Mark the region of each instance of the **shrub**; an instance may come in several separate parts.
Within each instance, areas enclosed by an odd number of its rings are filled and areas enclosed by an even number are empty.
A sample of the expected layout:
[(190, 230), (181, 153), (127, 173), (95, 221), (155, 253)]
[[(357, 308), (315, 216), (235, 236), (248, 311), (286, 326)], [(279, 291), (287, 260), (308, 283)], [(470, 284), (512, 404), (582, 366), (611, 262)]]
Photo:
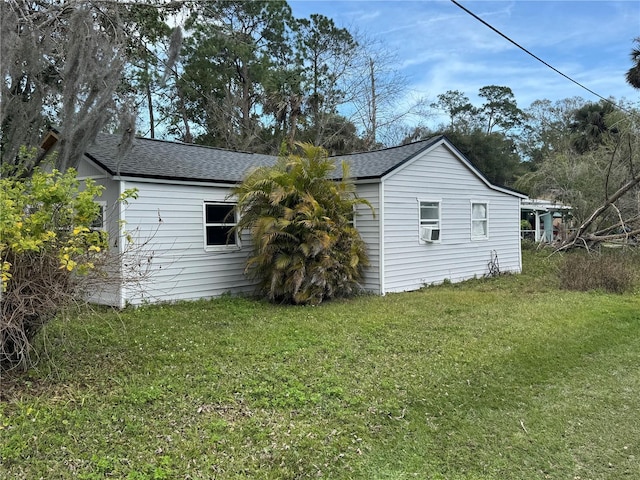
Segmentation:
[(578, 291), (600, 290), (612, 293), (622, 293), (631, 289), (637, 279), (636, 269), (637, 255), (633, 255), (629, 252), (619, 252), (589, 253), (581, 251), (567, 253), (559, 269), (560, 286), (564, 289)]
[(300, 304), (319, 304), (325, 299), (356, 294), (363, 269), (368, 263), (365, 244), (353, 224), (354, 208), (359, 203), (369, 204), (364, 200), (356, 198), (353, 185), (344, 179), (348, 176), (344, 166), (342, 181), (332, 180), (331, 173), (336, 168), (323, 149), (307, 144), (301, 145), (303, 156), (292, 155), (280, 158), (274, 167), (256, 169), (234, 192), (238, 198), (239, 221), (235, 230), (251, 229), (254, 250), (248, 261), (247, 271), (260, 281), (260, 286), (268, 298), (273, 301)]
[(11, 177), (0, 179), (0, 261), (2, 277), (0, 332), (0, 369), (4, 370), (18, 367), (25, 368), (30, 364), (29, 355), (32, 341), (41, 328), (58, 313), (61, 308), (81, 295), (82, 278), (100, 262), (107, 244), (106, 233), (89, 229), (93, 220), (99, 215), (100, 207), (93, 199), (101, 194), (103, 188), (88, 180), (81, 186), (73, 169), (64, 174), (55, 170), (51, 174), (37, 171), (27, 179)]

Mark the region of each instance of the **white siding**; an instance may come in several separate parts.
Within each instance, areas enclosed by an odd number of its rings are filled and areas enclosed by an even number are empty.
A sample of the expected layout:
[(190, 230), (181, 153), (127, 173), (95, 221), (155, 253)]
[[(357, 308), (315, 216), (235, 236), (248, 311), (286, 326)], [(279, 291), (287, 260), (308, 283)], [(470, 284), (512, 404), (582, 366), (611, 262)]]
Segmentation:
[[(491, 189), (480, 179), (447, 148), (440, 145), (392, 174), (383, 181), (384, 195), (384, 282), (385, 292), (414, 290), (428, 284), (439, 283), (446, 279), (454, 282), (485, 275), (494, 250), (497, 254), (501, 271), (519, 272), (521, 268), (519, 234), (519, 198)], [(429, 200), (439, 200), (441, 204), (441, 243), (423, 243), (419, 241), (418, 199)], [(489, 240), (471, 240), (471, 201), (487, 202), (489, 207)]]
[(119, 182), (111, 179), (107, 173), (84, 158), (79, 164), (77, 170), (79, 179), (92, 178), (96, 184), (104, 187), (102, 194), (96, 201), (102, 202), (105, 207), (105, 230), (108, 234), (109, 251), (106, 263), (101, 269), (101, 275), (89, 281), (88, 301), (96, 303), (117, 306), (123, 306), (123, 301), (121, 293), (123, 279), (119, 257), (119, 210), (117, 202), (119, 194)]
[(90, 161), (83, 157), (83, 160), (78, 164), (77, 171), (79, 178), (89, 177), (96, 178), (107, 178), (107, 175), (105, 171), (98, 167)]
[(119, 206), (117, 202), (119, 194), (119, 182), (102, 177), (98, 177), (95, 183), (105, 187), (102, 195), (98, 200), (104, 202), (105, 206), (105, 229), (108, 234), (108, 240), (109, 248), (107, 264), (105, 270), (108, 276), (96, 284), (91, 296), (88, 300), (98, 303), (116, 306), (123, 306), (123, 300), (121, 296), (122, 283), (124, 279), (121, 270), (120, 260), (119, 215)]
[(367, 243), (367, 252), (370, 264), (365, 270), (362, 285), (365, 290), (378, 294), (382, 293), (382, 286), (380, 280), (380, 222), (379, 183), (365, 183), (356, 185), (356, 191), (358, 196), (369, 201), (373, 210), (366, 205), (358, 205), (356, 220), (356, 227), (362, 238)]
[[(518, 197), (494, 190), (477, 177), (452, 151), (442, 144), (403, 165), (381, 181), (357, 183), (357, 196), (369, 200), (375, 212), (363, 204), (357, 207), (356, 226), (367, 245), (370, 266), (365, 270), (363, 288), (378, 294), (411, 290), (448, 279), (454, 282), (486, 274), (495, 250), (501, 271), (519, 272), (521, 268), (519, 227), (520, 201)], [(125, 256), (122, 271), (113, 273), (123, 279), (129, 276), (130, 264), (147, 272), (140, 285), (112, 282), (99, 295), (107, 303), (118, 305), (214, 297), (226, 293), (254, 293), (256, 284), (243, 273), (250, 248), (250, 235), (243, 235), (241, 247), (206, 252), (204, 244), (203, 205), (205, 201), (226, 202), (229, 188), (194, 184), (175, 184), (128, 180), (108, 180), (95, 169), (87, 168), (82, 171), (107, 187), (104, 199), (110, 212), (119, 194), (125, 188), (137, 188), (139, 197), (108, 218), (111, 247), (122, 252), (126, 245), (116, 232), (118, 218), (126, 221), (125, 228), (134, 240), (133, 254)], [(440, 200), (441, 216), (441, 243), (424, 243), (419, 240), (419, 200)], [(471, 201), (488, 203), (488, 239), (471, 240)]]
[(244, 275), (244, 267), (250, 248), (248, 235), (243, 235), (242, 242), (243, 248), (225, 248), (215, 251), (204, 251), (203, 201), (226, 202), (229, 190), (221, 187), (161, 184), (126, 181), (126, 188), (138, 188), (138, 198), (129, 202), (125, 209), (126, 229), (135, 241), (135, 252), (128, 260), (141, 265), (148, 275), (138, 288), (126, 287), (127, 301), (133, 304), (213, 297), (226, 293), (245, 293), (254, 291), (254, 283)]

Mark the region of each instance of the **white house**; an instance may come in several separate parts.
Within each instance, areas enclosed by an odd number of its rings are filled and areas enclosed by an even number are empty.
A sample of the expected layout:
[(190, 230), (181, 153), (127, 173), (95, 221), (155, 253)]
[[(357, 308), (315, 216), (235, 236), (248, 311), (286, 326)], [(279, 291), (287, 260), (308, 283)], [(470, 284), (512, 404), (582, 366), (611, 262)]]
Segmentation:
[[(253, 293), (256, 285), (244, 273), (245, 262), (251, 248), (249, 236), (244, 234), (228, 243), (227, 235), (234, 222), (228, 216), (235, 204), (228, 196), (232, 187), (242, 180), (252, 167), (275, 164), (276, 157), (159, 140), (136, 138), (131, 149), (120, 155), (119, 136), (102, 134), (88, 150), (78, 170), (80, 178), (92, 178), (107, 188), (102, 198), (105, 213), (104, 228), (110, 232), (111, 247), (122, 254), (117, 274), (125, 278), (128, 268), (142, 268), (149, 273), (139, 285), (124, 281), (109, 284), (98, 296), (101, 302), (118, 306), (151, 302), (214, 297), (226, 293)], [(356, 216), (356, 227), (367, 244), (370, 266), (366, 271), (363, 286), (366, 290), (379, 294), (412, 290), (446, 280), (454, 282), (485, 275), (497, 267), (503, 272), (521, 272), (520, 231), (520, 202), (525, 195), (491, 184), (444, 136), (378, 151), (335, 157), (336, 162), (347, 161), (358, 195), (373, 204), (375, 216), (367, 206), (360, 206)], [(138, 198), (125, 205), (115, 202), (121, 193), (130, 188), (138, 189)], [(133, 245), (118, 231), (118, 224), (123, 222)]]
[(456, 149), (446, 137), (441, 136), (398, 147), (335, 158), (350, 163), (350, 173), (356, 182), (358, 195), (370, 201), (376, 210), (375, 219), (366, 207), (361, 207), (356, 225), (368, 246), (371, 265), (365, 276), (364, 286), (367, 290), (381, 294), (419, 289), (423, 286), (448, 280), (456, 282), (488, 274), (492, 268), (499, 268), (501, 272), (520, 272), (522, 268), (519, 231), (520, 202), (526, 195), (493, 185)]

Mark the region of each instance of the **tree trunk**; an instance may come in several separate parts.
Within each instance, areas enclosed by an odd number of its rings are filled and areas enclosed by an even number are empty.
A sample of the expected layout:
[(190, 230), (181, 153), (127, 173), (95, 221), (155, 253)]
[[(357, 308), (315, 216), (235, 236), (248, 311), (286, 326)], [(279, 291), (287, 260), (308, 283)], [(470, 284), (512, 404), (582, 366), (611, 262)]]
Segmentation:
[(150, 129), (150, 138), (155, 138), (154, 115), (152, 99), (152, 95), (149, 81), (145, 87), (146, 91), (148, 106), (149, 117)]
[(371, 95), (370, 118), (370, 129), (369, 134), (367, 140), (367, 149), (370, 150), (374, 147), (376, 142), (377, 116), (376, 89), (374, 66), (374, 61), (371, 57), (369, 60), (370, 76)]
[[(603, 236), (603, 237), (591, 235), (586, 237), (584, 235), (586, 231), (593, 223), (600, 216), (621, 197), (636, 186), (640, 184), (640, 174), (638, 174), (621, 187), (614, 193), (606, 199), (604, 203), (593, 212), (589, 217), (567, 240), (560, 248), (560, 250), (566, 250), (576, 246), (579, 240), (598, 241), (596, 242), (605, 241), (612, 238), (610, 236)], [(621, 234), (621, 236), (615, 238), (624, 238), (627, 234)]]

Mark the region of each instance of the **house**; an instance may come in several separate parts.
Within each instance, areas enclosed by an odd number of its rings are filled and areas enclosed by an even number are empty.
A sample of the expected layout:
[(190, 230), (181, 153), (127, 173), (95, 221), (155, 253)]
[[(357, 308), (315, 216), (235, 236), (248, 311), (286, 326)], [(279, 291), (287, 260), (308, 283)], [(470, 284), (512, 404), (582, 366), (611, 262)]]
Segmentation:
[[(143, 269), (149, 274), (138, 284), (121, 280), (98, 295), (101, 302), (119, 306), (152, 302), (215, 297), (225, 293), (254, 293), (256, 284), (244, 274), (245, 262), (251, 250), (251, 237), (245, 232), (228, 242), (227, 235), (233, 225), (233, 199), (228, 197), (231, 190), (254, 167), (275, 164), (275, 157), (153, 139), (137, 138), (123, 156), (119, 153), (120, 136), (101, 134), (87, 152), (78, 169), (80, 178), (92, 178), (106, 188), (103, 196), (104, 228), (109, 231), (112, 249), (120, 253), (122, 259), (115, 272), (125, 279), (127, 269), (132, 266)], [(358, 197), (367, 198), (374, 210), (360, 204), (355, 220), (356, 227), (367, 244), (370, 266), (365, 273), (363, 288), (377, 294), (414, 290), (447, 280), (454, 282), (485, 275), (499, 267), (500, 272), (521, 272), (521, 260), (519, 223), (522, 194), (491, 184), (443, 135), (432, 139), (377, 151), (335, 157), (336, 162), (348, 162)], [(138, 190), (138, 198), (125, 205), (116, 202), (119, 195), (131, 187)], [(124, 223), (127, 235), (118, 234), (118, 223)]]
[(570, 220), (572, 207), (558, 202), (541, 199), (532, 199), (526, 198), (521, 203), (521, 221), (524, 221), (528, 228), (521, 228), (521, 238), (537, 242), (548, 243), (560, 242), (566, 239), (571, 225)]

